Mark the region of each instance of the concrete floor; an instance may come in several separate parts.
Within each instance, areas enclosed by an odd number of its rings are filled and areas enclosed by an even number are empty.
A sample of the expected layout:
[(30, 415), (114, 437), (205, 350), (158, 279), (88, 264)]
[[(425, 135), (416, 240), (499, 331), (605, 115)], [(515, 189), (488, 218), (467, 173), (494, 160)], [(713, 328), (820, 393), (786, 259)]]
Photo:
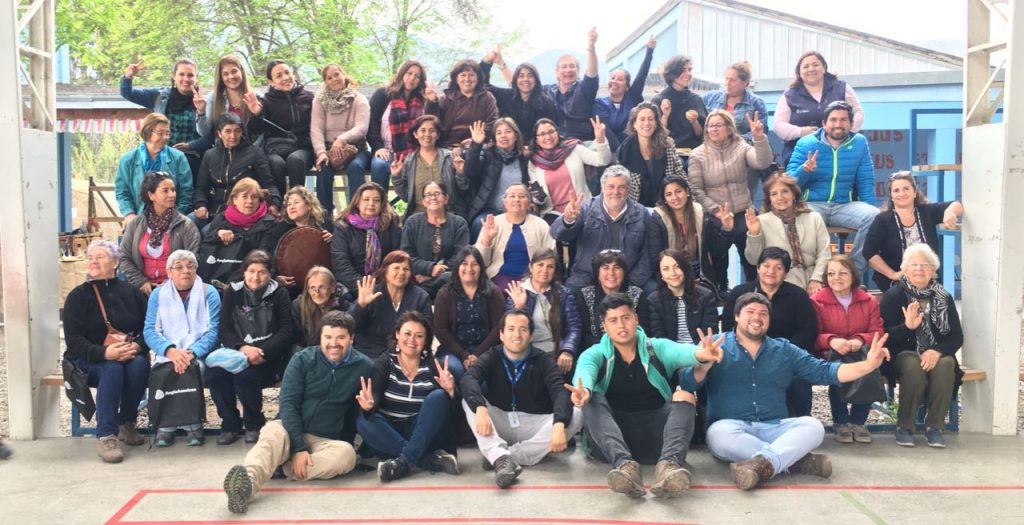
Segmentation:
[[(273, 480), (251, 505), (248, 515), (230, 515), (221, 486), (226, 469), (242, 460), (247, 447), (241, 443), (219, 448), (212, 442), (201, 448), (186, 448), (181, 441), (169, 449), (130, 448), (123, 465), (103, 465), (95, 455), (93, 438), (65, 438), (13, 443), (14, 458), (0, 462), (0, 523), (136, 524), (303, 523), (592, 523), (596, 524), (673, 523), (841, 523), (845, 524), (922, 523), (1024, 523), (1024, 436), (948, 435), (949, 449), (932, 450), (920, 443), (915, 449), (898, 448), (890, 435), (877, 435), (874, 445), (838, 445), (828, 436), (820, 451), (833, 457), (834, 473), (832, 479), (785, 475), (752, 492), (740, 492), (732, 486), (726, 465), (713, 459), (702, 447), (690, 452), (694, 486), (682, 498), (663, 502), (650, 497), (635, 501), (608, 491), (605, 481), (608, 467), (587, 461), (579, 450), (553, 457), (523, 473), (512, 490), (500, 491), (493, 486), (493, 474), (481, 470), (478, 450), (460, 449), (461, 476), (419, 474), (382, 486), (374, 474), (356, 472), (334, 480), (303, 483)], [(648, 484), (653, 477), (653, 467), (643, 467)]]

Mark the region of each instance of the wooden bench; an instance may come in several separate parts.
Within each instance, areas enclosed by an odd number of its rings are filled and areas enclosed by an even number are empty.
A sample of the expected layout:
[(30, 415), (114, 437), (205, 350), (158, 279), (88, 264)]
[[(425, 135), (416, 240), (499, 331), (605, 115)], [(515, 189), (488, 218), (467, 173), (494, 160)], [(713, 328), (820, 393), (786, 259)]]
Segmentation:
[(846, 253), (846, 240), (848, 236), (857, 232), (857, 229), (835, 226), (831, 226), (826, 228), (830, 236), (835, 236), (837, 240), (836, 254), (842, 255)]
[[(960, 408), (958, 400), (959, 389), (955, 389), (952, 396), (949, 413), (949, 420), (946, 425), (946, 430), (950, 432), (959, 432), (959, 416)], [(982, 370), (960, 366), (964, 374), (962, 379), (963, 383), (987, 380), (987, 373)], [(890, 404), (894, 399), (894, 386), (887, 383), (886, 389), (889, 400), (885, 403), (874, 403), (872, 408), (887, 414), (890, 418), (895, 419), (895, 415), (890, 408)], [(926, 398), (918, 409), (916, 424), (919, 430), (923, 430), (925, 413)], [(869, 426), (872, 431), (895, 431), (895, 424), (878, 424)], [(1023, 372), (1020, 380), (1024, 380)]]

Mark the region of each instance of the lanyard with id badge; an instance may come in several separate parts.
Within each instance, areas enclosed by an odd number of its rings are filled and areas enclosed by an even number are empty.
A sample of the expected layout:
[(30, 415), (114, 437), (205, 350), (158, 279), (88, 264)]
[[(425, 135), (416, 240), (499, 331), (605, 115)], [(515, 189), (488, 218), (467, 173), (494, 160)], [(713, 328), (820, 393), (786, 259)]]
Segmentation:
[(517, 404), (516, 385), (525, 373), (527, 362), (525, 358), (520, 365), (513, 365), (510, 367), (511, 361), (503, 356), (502, 359), (504, 369), (511, 385), (511, 409), (508, 413), (509, 423), (511, 428), (519, 428), (520, 422), (517, 410)]

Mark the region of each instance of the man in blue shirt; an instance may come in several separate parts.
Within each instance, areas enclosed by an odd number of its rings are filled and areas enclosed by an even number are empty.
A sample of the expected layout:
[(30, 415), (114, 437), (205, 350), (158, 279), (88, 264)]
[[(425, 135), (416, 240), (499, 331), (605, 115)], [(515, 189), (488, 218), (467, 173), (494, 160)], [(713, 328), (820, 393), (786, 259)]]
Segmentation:
[(737, 300), (734, 312), (736, 323), (735, 331), (728, 334), (722, 347), (724, 357), (718, 365), (710, 362), (686, 369), (681, 376), (681, 387), (692, 391), (702, 385), (706, 387), (708, 399), (707, 416), (710, 423), (706, 436), (707, 447), (715, 457), (729, 462), (733, 481), (741, 490), (748, 490), (782, 472), (816, 475), (827, 478), (833, 471), (828, 455), (811, 453), (823, 440), (824, 428), (820, 421), (810, 416), (789, 418), (785, 400), (786, 390), (793, 377), (799, 377), (813, 384), (836, 384), (855, 380), (877, 369), (890, 354), (884, 345), (888, 335), (875, 334), (866, 360), (856, 363), (830, 363), (814, 357), (786, 340), (766, 337), (771, 313), (771, 302), (762, 294), (750, 291)]

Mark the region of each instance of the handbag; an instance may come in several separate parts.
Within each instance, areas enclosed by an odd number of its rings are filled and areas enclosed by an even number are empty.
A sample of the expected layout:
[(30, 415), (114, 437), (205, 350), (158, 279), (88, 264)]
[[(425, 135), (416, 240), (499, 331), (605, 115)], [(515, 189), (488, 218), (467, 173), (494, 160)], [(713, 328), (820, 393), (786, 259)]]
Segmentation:
[(103, 344), (106, 347), (114, 344), (125, 343), (129, 343), (133, 342), (133, 336), (122, 332), (113, 327), (109, 321), (105, 310), (105, 306), (100, 294), (97, 286), (93, 283), (92, 287), (96, 296), (107, 331)]
[(65, 357), (62, 362), (62, 370), (64, 381), (64, 386), (65, 392), (70, 402), (77, 407), (80, 414), (86, 421), (90, 421), (95, 413), (96, 409), (95, 402), (88, 384), (88, 374), (75, 364), (72, 359)]
[[(840, 397), (845, 403), (860, 404), (887, 401), (887, 395), (880, 370), (877, 369), (858, 379), (836, 385)], [(866, 360), (867, 355), (864, 347), (860, 350), (843, 355), (829, 349), (829, 361), (845, 363), (856, 363)]]
[(148, 413), (151, 425), (155, 428), (177, 427), (205, 422), (205, 399), (201, 372), (198, 364), (194, 359), (182, 374), (175, 373), (173, 361), (162, 361), (151, 368), (148, 386)]
[(263, 149), (267, 155), (275, 154), (283, 158), (287, 158), (291, 153), (299, 149), (297, 136), (294, 133), (283, 128), (264, 117), (260, 117), (263, 121), (280, 131), (285, 135), (281, 137), (265, 137), (263, 143)]
[[(357, 147), (347, 143), (340, 152), (336, 152), (330, 147), (327, 148), (328, 161), (331, 168), (336, 171), (343, 169), (353, 160), (359, 151)], [(354, 108), (350, 108), (348, 117), (345, 129), (351, 129), (355, 111)]]

